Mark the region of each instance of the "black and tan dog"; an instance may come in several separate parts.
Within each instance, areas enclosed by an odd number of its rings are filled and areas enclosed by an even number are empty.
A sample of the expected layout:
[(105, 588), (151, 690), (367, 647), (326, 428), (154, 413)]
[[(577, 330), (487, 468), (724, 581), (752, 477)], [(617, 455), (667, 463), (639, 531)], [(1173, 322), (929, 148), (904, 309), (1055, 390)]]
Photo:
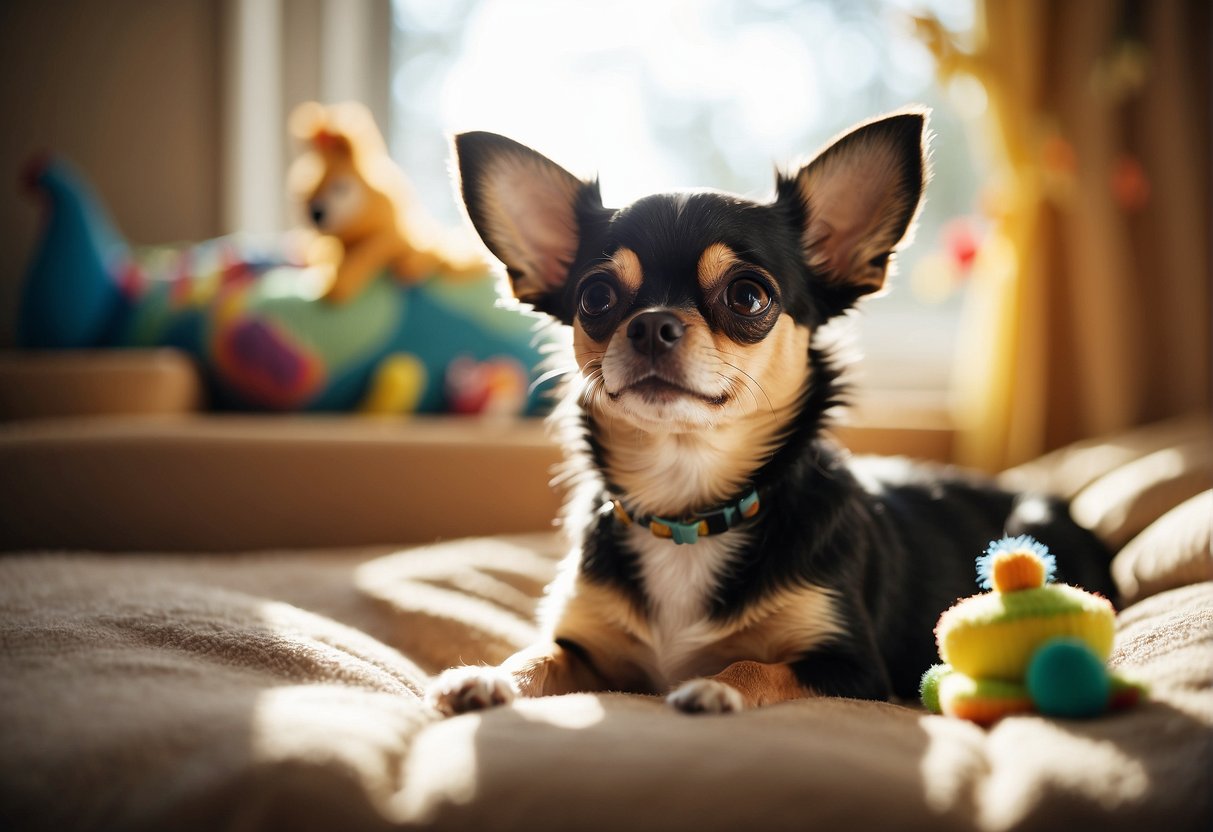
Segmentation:
[(778, 177), (775, 200), (765, 205), (717, 192), (662, 193), (618, 210), (603, 207), (596, 182), (583, 182), (535, 151), (495, 134), (471, 133), (456, 137), (458, 162), (468, 214), (490, 250), (505, 263), (516, 297), (571, 328), (579, 373), (563, 409), (573, 425), (568, 452), (585, 467), (564, 518), (576, 543), (541, 608), (546, 639), (496, 667), (453, 668), (435, 679), (428, 698), (440, 711), (453, 714), (529, 696), (607, 690), (667, 694), (670, 705), (687, 712), (731, 711), (805, 696), (914, 697), (921, 674), (936, 658), (932, 629), (942, 609), (974, 590), (974, 559), (993, 538), (1030, 532), (1057, 553), (1060, 578), (1109, 594), (1106, 553), (1054, 500), (1017, 496), (957, 473), (892, 461), (853, 462), (822, 433), (827, 411), (839, 402), (838, 369), (814, 335), (819, 327), (883, 286), (892, 255), (913, 224), (926, 180), (926, 114), (907, 111), (863, 125), (841, 137), (791, 177)]

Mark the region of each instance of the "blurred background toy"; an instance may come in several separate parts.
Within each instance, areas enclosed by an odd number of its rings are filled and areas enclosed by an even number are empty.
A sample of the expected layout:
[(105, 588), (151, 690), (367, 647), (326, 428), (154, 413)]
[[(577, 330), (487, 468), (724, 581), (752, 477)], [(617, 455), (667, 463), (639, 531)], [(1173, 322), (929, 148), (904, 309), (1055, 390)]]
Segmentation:
[[(448, 281), (440, 270), (447, 262), (425, 253), (402, 256), (411, 264), (402, 283), (384, 263), (349, 284), (340, 304), (321, 301), (332, 273), (308, 264), (309, 236), (298, 232), (258, 237), (235, 235), (188, 245), (134, 249), (124, 240), (84, 177), (63, 159), (45, 159), (31, 165), (25, 179), (45, 205), (43, 228), (26, 276), (17, 325), (19, 346), (37, 349), (173, 346), (193, 356), (204, 370), (213, 405), (219, 408), (322, 411), (359, 409), (377, 412), (541, 412), (547, 408), (545, 390), (528, 386), (542, 357), (533, 319), (518, 311), (499, 307), (495, 280), (484, 267)], [(488, 385), (468, 368), (481, 365), (498, 381)]]
[(982, 587), (993, 591), (959, 601), (942, 614), (935, 630), (940, 656), (945, 661), (924, 673), (921, 691), (922, 703), (931, 711), (987, 724), (1011, 714), (1033, 712), (1068, 718), (1090, 717), (1137, 703), (1143, 689), (1105, 669), (1112, 648), (1115, 614), (1111, 603), (1106, 598), (1069, 585), (1052, 583), (1055, 561), (1044, 546), (1027, 535), (995, 541), (978, 561), (978, 572)]
[(320, 236), (308, 247), (308, 263), (330, 270), (331, 281), (325, 290), (325, 300), (343, 303), (357, 296), (371, 279), (386, 268), (399, 280), (411, 284), (439, 275), (446, 279), (483, 276), (487, 267), (467, 243), (433, 223), (416, 199), (403, 172), (389, 155), (386, 145), (370, 111), (357, 101), (327, 106), (308, 101), (295, 109), (288, 120), (291, 132), (303, 145), (303, 153), (293, 162), (288, 175), (289, 188)]

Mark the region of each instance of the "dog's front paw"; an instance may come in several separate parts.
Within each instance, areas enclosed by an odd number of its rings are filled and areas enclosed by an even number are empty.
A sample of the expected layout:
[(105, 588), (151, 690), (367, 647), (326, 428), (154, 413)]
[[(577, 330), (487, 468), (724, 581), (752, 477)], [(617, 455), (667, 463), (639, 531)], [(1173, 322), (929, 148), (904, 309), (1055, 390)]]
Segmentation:
[(740, 711), (745, 708), (745, 701), (740, 691), (729, 685), (712, 679), (700, 678), (685, 682), (667, 697), (667, 703), (678, 711), (685, 713), (703, 713), (714, 714)]
[(451, 716), (511, 703), (517, 694), (512, 680), (508, 674), (496, 667), (467, 666), (448, 669), (433, 680), (426, 691), (426, 702), (444, 715)]

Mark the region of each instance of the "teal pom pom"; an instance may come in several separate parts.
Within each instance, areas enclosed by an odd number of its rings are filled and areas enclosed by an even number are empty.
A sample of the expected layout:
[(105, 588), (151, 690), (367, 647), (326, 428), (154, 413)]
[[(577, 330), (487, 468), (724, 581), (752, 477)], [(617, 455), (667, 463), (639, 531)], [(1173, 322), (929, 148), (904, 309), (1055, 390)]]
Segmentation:
[(1021, 535), (1016, 537), (1006, 537), (990, 543), (985, 553), (976, 559), (978, 581), (981, 588), (987, 590), (993, 589), (993, 560), (998, 553), (1026, 549), (1036, 554), (1044, 565), (1045, 574), (1044, 583), (1049, 583), (1053, 580), (1056, 570), (1056, 560), (1045, 545), (1028, 535)]
[(1054, 639), (1039, 649), (1030, 661), (1026, 676), (1027, 687), (1034, 704), (1041, 713), (1054, 717), (1077, 718), (1097, 716), (1107, 709), (1111, 691), (1110, 679), (1103, 662), (1081, 641), (1074, 639)]

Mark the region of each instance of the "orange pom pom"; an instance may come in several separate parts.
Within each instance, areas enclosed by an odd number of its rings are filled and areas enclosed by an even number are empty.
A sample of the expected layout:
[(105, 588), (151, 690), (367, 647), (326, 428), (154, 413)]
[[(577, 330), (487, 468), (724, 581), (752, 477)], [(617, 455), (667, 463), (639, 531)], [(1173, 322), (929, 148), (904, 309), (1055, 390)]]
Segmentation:
[(991, 577), (994, 589), (1000, 593), (1040, 587), (1044, 585), (1046, 576), (1045, 566), (1036, 552), (1026, 549), (1018, 549), (998, 553), (993, 559), (991, 566)]

